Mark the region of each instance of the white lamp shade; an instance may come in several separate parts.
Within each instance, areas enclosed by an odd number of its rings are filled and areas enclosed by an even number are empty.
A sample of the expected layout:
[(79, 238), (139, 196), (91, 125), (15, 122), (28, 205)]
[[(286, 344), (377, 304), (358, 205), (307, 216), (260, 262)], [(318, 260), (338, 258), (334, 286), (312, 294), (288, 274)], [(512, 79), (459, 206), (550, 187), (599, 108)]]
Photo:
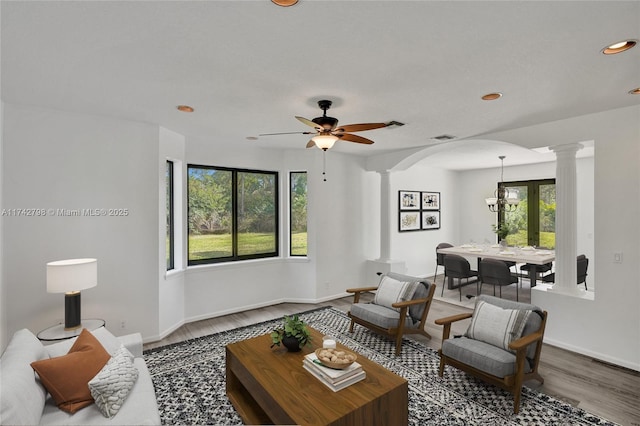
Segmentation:
[(85, 259), (73, 259), (51, 262), (47, 263), (47, 292), (52, 293), (62, 293), (82, 290), (97, 286), (97, 259), (87, 258)]
[(493, 205), (497, 204), (497, 198), (493, 197), (489, 198), (486, 198), (485, 200), (487, 205)]
[(330, 149), (335, 143), (338, 139), (336, 136), (330, 135), (319, 135), (312, 137), (312, 139), (318, 148), (325, 150)]

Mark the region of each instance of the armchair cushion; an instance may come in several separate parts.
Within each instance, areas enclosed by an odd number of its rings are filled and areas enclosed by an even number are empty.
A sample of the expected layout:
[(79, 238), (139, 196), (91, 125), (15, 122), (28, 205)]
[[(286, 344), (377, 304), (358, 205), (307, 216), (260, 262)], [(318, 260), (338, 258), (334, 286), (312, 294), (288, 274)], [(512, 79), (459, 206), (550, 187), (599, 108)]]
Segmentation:
[[(506, 299), (497, 298), (485, 295), (480, 295), (477, 300), (490, 301), (491, 304), (507, 309), (525, 309), (533, 311), (535, 314), (529, 316), (522, 332), (522, 336), (528, 335), (539, 329), (542, 322), (542, 310), (538, 306), (510, 300)], [(536, 349), (535, 345), (531, 345), (527, 350), (527, 358), (532, 359), (534, 358)]]
[(478, 300), (475, 307), (471, 322), (466, 332), (465, 336), (471, 339), (478, 340), (496, 346), (505, 350), (510, 350), (509, 345), (512, 341), (521, 337), (527, 321), (532, 312), (530, 309), (513, 309), (503, 308), (486, 302), (482, 300)]
[[(463, 336), (459, 338), (445, 340), (442, 344), (442, 354), (489, 374), (498, 377), (504, 377), (515, 374), (516, 370), (516, 357), (513, 353), (487, 343), (478, 340), (474, 340)], [(528, 361), (523, 364), (525, 364), (525, 374), (532, 370)]]
[[(431, 286), (435, 285), (431, 283), (425, 278), (421, 279), (415, 277), (394, 272), (388, 272), (386, 275), (391, 278), (395, 279), (399, 281), (410, 282), (417, 281), (418, 284), (413, 295), (412, 300), (421, 299), (425, 299), (429, 297)], [(409, 314), (412, 318), (414, 322), (419, 322), (421, 319), (426, 306), (427, 305), (421, 303), (409, 306)]]
[(419, 281), (402, 281), (390, 276), (388, 275), (382, 275), (378, 288), (375, 295), (373, 303), (377, 305), (381, 305), (399, 312), (401, 310), (392, 306), (395, 303), (407, 301), (412, 299), (419, 284)]
[[(398, 323), (399, 314), (395, 309), (391, 309), (387, 307), (373, 303), (357, 303), (352, 305), (350, 311), (351, 315), (370, 323), (386, 329), (397, 327)], [(405, 326), (410, 328), (415, 327), (411, 317), (407, 316), (405, 319)]]

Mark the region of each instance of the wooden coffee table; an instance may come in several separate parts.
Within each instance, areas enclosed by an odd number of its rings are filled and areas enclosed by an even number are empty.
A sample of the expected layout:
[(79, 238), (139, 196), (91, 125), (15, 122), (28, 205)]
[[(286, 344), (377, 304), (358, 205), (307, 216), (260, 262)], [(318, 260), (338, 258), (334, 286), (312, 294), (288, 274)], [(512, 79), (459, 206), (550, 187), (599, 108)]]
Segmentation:
[(371, 425), (392, 426), (408, 424), (408, 384), (406, 380), (358, 354), (358, 361), (366, 372), (366, 379), (337, 392), (332, 391), (303, 368), (302, 363), (304, 356), (321, 346), (322, 336), (319, 331), (309, 328), (313, 337), (312, 346), (305, 347), (302, 351), (291, 353), (283, 347), (270, 348), (272, 338), (267, 334), (226, 346), (226, 389), (228, 397), (238, 412), (245, 424), (312, 425)]

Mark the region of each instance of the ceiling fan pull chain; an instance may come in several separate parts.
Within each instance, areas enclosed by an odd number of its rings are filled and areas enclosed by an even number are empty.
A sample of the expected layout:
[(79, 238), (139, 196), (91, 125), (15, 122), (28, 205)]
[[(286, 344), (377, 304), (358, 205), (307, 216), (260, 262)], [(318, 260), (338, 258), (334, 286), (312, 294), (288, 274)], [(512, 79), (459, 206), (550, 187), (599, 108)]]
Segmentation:
[(323, 150), (323, 173), (322, 171), (323, 177), (323, 181), (327, 182), (326, 175), (326, 150)]

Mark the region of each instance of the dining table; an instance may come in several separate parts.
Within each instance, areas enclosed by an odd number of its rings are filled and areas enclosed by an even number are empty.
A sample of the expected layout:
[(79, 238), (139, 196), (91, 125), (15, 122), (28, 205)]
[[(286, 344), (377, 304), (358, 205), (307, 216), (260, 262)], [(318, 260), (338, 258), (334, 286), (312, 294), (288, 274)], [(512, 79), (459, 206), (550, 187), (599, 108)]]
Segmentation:
[[(499, 244), (492, 245), (488, 244), (461, 244), (463, 245), (446, 248), (437, 249), (437, 253), (446, 254), (454, 254), (462, 256), (466, 258), (476, 258), (478, 267), (477, 271), (480, 281), (482, 277), (481, 274), (480, 263), (481, 259), (486, 258), (531, 265), (531, 269), (529, 275), (531, 287), (535, 287), (537, 279), (537, 266), (548, 264), (555, 260), (555, 251), (553, 250), (535, 248), (530, 246), (520, 247), (503, 246)], [(448, 288), (453, 288), (453, 280), (450, 276)]]

